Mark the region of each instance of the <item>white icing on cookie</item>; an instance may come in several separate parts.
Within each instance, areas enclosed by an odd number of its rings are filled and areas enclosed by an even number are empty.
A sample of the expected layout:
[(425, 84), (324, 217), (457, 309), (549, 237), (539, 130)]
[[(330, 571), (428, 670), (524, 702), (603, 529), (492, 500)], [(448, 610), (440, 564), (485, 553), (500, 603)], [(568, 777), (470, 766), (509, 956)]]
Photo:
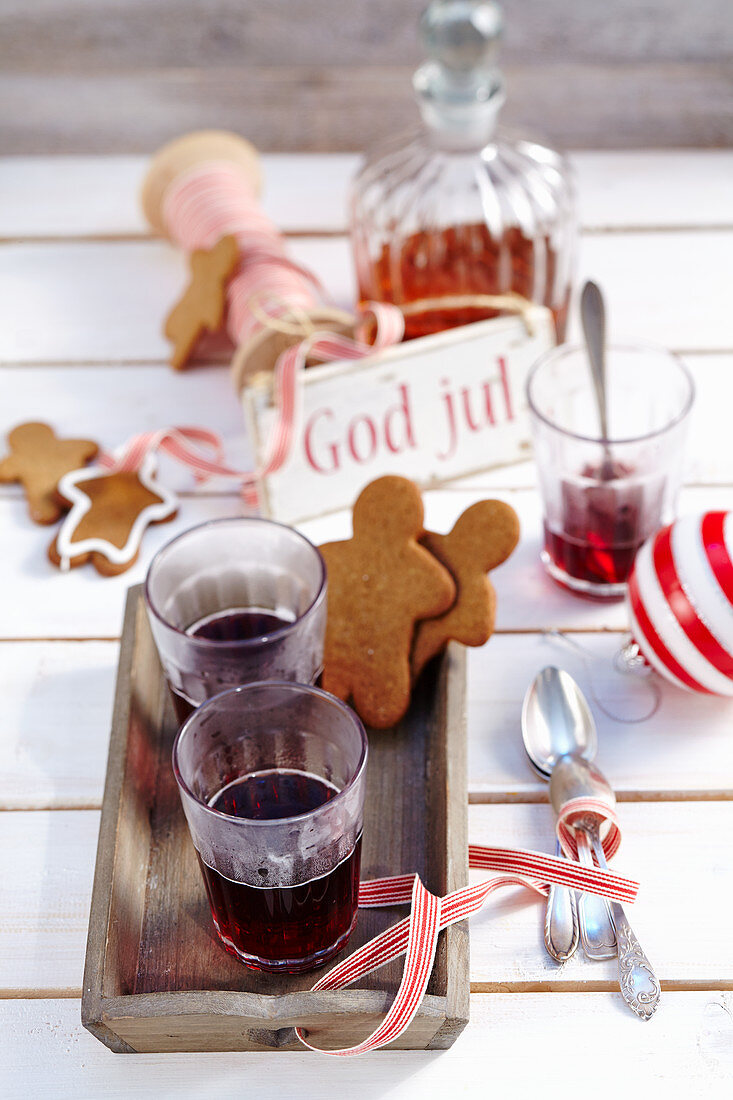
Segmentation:
[(60, 558), (60, 569), (65, 572), (69, 570), (72, 558), (93, 552), (102, 553), (112, 564), (121, 565), (130, 562), (138, 552), (144, 531), (150, 523), (168, 518), (177, 510), (177, 499), (174, 493), (155, 481), (157, 464), (154, 454), (149, 454), (136, 474), (143, 486), (160, 497), (161, 501), (144, 508), (136, 517), (125, 545), (121, 548), (100, 537), (92, 537), (72, 542), (73, 533), (83, 517), (92, 508), (92, 501), (83, 491), (84, 482), (114, 473), (113, 469), (100, 466), (87, 467), (64, 475), (58, 483), (58, 492), (73, 505), (61, 524), (56, 540), (56, 550)]

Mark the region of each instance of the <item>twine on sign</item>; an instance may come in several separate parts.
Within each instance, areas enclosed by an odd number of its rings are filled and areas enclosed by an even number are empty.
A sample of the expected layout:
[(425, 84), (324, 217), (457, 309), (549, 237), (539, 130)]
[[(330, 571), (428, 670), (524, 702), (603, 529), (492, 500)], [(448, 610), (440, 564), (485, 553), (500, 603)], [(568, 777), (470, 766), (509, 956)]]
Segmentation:
[[(277, 304), (281, 309), (283, 313), (274, 315), (267, 312), (260, 302), (259, 295), (255, 294), (248, 300), (248, 307), (264, 328), (284, 334), (302, 338), (313, 335), (316, 330), (309, 314), (300, 307), (281, 299)], [(284, 314), (288, 314), (287, 320)]]
[(493, 295), (481, 294), (449, 295), (437, 298), (422, 298), (406, 303), (399, 304), (397, 308), (406, 316), (424, 312), (471, 308), (496, 310), (506, 313), (517, 313), (521, 315), (528, 336), (534, 335), (535, 329), (532, 314), (535, 305), (523, 296), (514, 292)]

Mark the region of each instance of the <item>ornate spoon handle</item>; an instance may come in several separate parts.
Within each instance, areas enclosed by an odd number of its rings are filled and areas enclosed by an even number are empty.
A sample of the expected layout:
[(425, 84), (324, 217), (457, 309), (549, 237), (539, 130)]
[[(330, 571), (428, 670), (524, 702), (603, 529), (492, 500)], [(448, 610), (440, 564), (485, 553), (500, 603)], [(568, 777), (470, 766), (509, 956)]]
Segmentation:
[[(616, 932), (618, 951), (619, 985), (624, 1000), (634, 1013), (643, 1020), (649, 1020), (655, 1012), (660, 1000), (660, 986), (651, 964), (631, 927), (621, 904), (614, 902), (611, 906)], [(594, 831), (591, 835), (594, 852), (600, 868), (604, 869), (608, 867), (598, 833)]]
[[(579, 927), (576, 894), (567, 887), (552, 884), (549, 891), (546, 910), (544, 932), (544, 942), (549, 955), (558, 962), (565, 962), (576, 952), (579, 939)], [(555, 855), (561, 857), (563, 853), (558, 840)]]
[(619, 982), (622, 995), (627, 1004), (637, 1016), (643, 1020), (651, 1019), (660, 1001), (660, 985), (652, 967), (628, 921), (622, 906), (617, 903), (612, 903), (612, 909), (616, 930), (618, 949)]

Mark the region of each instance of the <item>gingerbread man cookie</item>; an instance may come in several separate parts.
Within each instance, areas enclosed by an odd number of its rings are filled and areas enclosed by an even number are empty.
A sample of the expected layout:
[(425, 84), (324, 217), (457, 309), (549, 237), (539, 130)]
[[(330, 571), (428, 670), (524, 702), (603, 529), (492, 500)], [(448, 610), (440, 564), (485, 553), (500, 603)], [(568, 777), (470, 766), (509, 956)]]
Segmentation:
[(181, 369), (190, 357), (198, 341), (205, 331), (216, 332), (222, 325), (224, 316), (227, 282), (238, 262), (239, 252), (236, 237), (227, 234), (210, 250), (195, 250), (190, 257), (191, 280), (183, 296), (168, 315), (165, 326), (165, 334), (172, 343), (171, 365), (176, 369)]
[(136, 561), (143, 533), (148, 524), (172, 520), (178, 511), (175, 495), (154, 481), (155, 460), (150, 455), (139, 471), (119, 470), (105, 471), (97, 467), (66, 475), (59, 484), (59, 492), (72, 506), (49, 550), (49, 559), (64, 571), (90, 561), (101, 575), (110, 576), (124, 572)]
[(27, 422), (16, 427), (7, 435), (10, 453), (0, 461), (0, 483), (20, 482), (25, 490), (30, 517), (36, 524), (47, 525), (56, 522), (67, 508), (57, 495), (56, 488), (62, 476), (83, 466), (97, 455), (99, 448), (94, 441), (83, 439), (59, 439), (49, 425), (41, 422)]
[(486, 574), (509, 557), (519, 539), (519, 521), (510, 505), (494, 500), (476, 502), (460, 516), (450, 533), (446, 535), (425, 532), (420, 539), (421, 544), (450, 571), (456, 583), (457, 595), (453, 606), (442, 615), (418, 623), (411, 656), (412, 675), (414, 679), (430, 659), (444, 648), (448, 640), (456, 640), (468, 646), (482, 646), (493, 633), (496, 603), (494, 587)]
[(328, 609), (322, 687), (346, 701), (352, 698), (354, 707), (366, 724), (380, 730), (396, 724), (408, 709), (411, 693), (409, 654), (416, 620), (444, 613), (455, 599), (455, 585), (448, 570), (416, 541), (423, 531), (423, 504), (415, 483), (399, 476), (385, 476), (367, 486), (356, 501), (353, 512), (353, 538), (347, 541), (330, 543), (320, 547), (328, 569)]

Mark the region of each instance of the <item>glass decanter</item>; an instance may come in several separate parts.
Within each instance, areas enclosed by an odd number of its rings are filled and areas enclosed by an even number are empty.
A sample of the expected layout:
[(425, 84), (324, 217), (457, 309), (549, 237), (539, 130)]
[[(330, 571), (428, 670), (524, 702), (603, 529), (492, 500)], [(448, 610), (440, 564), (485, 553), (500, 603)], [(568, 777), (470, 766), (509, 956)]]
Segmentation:
[(394, 138), (370, 157), (353, 182), (351, 201), (351, 232), (360, 298), (405, 305), (406, 340), (498, 315), (502, 311), (470, 303), (471, 297), (513, 292), (552, 309), (559, 343), (565, 335), (576, 235), (574, 189), (567, 162), (554, 150), (497, 129), (497, 117), (506, 96), (497, 58), (503, 18), (500, 7), (491, 0), (433, 0), (421, 19), (421, 35), (429, 60), (416, 71), (413, 84), (424, 124), (420, 131)]

